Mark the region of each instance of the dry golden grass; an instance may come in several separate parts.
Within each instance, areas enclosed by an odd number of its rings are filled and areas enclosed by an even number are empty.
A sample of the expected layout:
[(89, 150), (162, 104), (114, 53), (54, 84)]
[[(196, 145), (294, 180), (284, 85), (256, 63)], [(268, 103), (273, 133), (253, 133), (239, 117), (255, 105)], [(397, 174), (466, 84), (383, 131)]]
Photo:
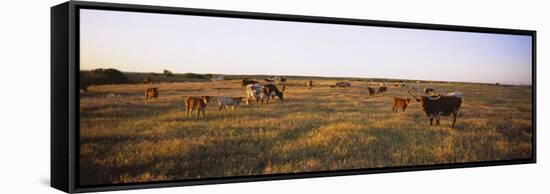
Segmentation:
[(366, 86), (379, 87), (371, 82), (352, 81), (353, 87), (344, 89), (327, 87), (339, 80), (317, 80), (313, 89), (307, 90), (305, 86), (306, 80), (289, 80), (284, 103), (278, 100), (268, 105), (241, 105), (237, 111), (217, 111), (214, 98), (206, 110), (206, 118), (196, 119), (186, 116), (183, 110), (183, 95), (245, 96), (238, 80), (217, 82), (157, 83), (160, 94), (158, 99), (144, 101), (143, 94), (148, 85), (139, 84), (91, 86), (88, 93), (81, 93), (80, 118), (80, 180), (83, 185), (171, 180), (330, 170), (485, 161), (531, 158), (531, 114), (531, 88), (527, 86), (496, 86), (472, 84), (416, 84), (418, 88), (433, 87), (440, 91), (458, 91), (464, 93), (463, 116), (458, 118), (456, 128), (450, 129), (451, 117), (442, 117), (441, 126), (430, 126), (418, 103), (412, 103), (405, 112), (392, 113), (392, 100), (394, 96), (407, 97), (406, 90), (390, 87), (388, 93), (369, 97)]

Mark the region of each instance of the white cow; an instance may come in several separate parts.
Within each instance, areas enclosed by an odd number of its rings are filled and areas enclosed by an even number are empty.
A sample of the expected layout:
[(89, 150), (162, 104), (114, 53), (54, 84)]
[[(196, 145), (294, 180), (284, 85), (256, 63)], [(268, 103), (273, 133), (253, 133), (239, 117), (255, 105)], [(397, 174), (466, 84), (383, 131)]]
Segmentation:
[(257, 83), (253, 84), (248, 84), (246, 87), (246, 100), (247, 104), (249, 104), (254, 100), (258, 102), (260, 100), (262, 100), (262, 104), (264, 99), (268, 99), (269, 96), (264, 93), (263, 91), (264, 87), (261, 85)]
[(234, 110), (236, 110), (238, 106), (239, 106), (242, 99), (242, 97), (230, 97), (222, 96), (218, 98), (218, 111), (220, 111), (224, 108), (226, 108), (230, 107)]

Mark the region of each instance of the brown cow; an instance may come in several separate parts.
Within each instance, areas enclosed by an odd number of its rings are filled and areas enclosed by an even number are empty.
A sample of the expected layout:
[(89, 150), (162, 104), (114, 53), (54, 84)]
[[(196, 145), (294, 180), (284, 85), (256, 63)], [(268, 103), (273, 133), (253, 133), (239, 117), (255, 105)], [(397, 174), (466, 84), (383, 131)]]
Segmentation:
[(313, 87), (313, 82), (314, 81), (310, 80), (306, 82), (306, 86), (309, 90), (310, 89)]
[(154, 98), (158, 98), (159, 92), (158, 93), (158, 88), (154, 87), (155, 88), (147, 88), (146, 92), (145, 93), (145, 98), (146, 100), (150, 100)]
[(283, 77), (280, 77), (279, 82), (282, 88), (283, 93), (284, 92), (286, 88), (286, 83), (287, 79)]
[(395, 112), (397, 112), (399, 108), (402, 108), (402, 110), (404, 113), (406, 109), (411, 100), (410, 98), (403, 99), (403, 98), (394, 97), (393, 108), (391, 109)]
[(350, 87), (351, 85), (351, 83), (347, 82), (337, 82), (335, 85), (335, 87), (339, 87), (343, 88)]
[(202, 111), (202, 115), (203, 119), (205, 115), (205, 110), (212, 96), (202, 96), (198, 97), (190, 96), (184, 96), (185, 108), (184, 106), (187, 115), (192, 115), (194, 110), (197, 110), (197, 118), (199, 118)]
[(386, 86), (382, 86), (378, 89), (377, 94), (379, 94), (385, 92), (387, 92), (388, 88)]
[(369, 95), (373, 95), (377, 92), (376, 91), (374, 88), (368, 87), (367, 87), (369, 94)]

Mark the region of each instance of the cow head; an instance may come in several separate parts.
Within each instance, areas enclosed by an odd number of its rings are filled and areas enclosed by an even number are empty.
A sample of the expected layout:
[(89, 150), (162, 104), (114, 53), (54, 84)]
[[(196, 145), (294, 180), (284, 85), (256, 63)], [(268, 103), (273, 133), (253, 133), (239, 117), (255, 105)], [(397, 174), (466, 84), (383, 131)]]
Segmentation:
[(205, 104), (208, 104), (210, 100), (212, 97), (213, 96), (201, 96), (202, 99)]
[(243, 98), (244, 97), (233, 97), (235, 98), (231, 98), (233, 99), (233, 103), (236, 103), (234, 104), (239, 105), (241, 102)]

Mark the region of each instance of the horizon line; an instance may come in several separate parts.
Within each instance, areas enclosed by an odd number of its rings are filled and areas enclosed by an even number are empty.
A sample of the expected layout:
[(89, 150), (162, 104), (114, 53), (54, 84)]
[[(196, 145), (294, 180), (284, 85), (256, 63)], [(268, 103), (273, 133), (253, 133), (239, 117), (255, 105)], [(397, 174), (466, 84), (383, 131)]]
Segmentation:
[[(346, 77), (348, 76), (334, 76), (312, 75), (305, 75), (283, 74), (285, 75), (277, 74), (263, 74), (265, 73), (249, 74), (244, 73), (242, 74), (220, 73), (208, 73), (186, 72), (175, 72), (171, 70), (165, 69), (175, 74), (185, 74), (189, 73), (206, 75), (204, 74), (219, 75), (242, 76), (278, 76), (301, 77), (308, 77), (331, 78), (336, 78), (343, 79), (341, 78), (364, 79), (385, 79), (406, 81), (410, 81), (433, 82), (447, 82), (456, 83), (479, 84), (495, 84), (497, 83), (501, 85), (509, 85), (526, 86), (530, 86), (534, 85), (533, 82), (529, 83), (519, 83), (497, 82), (485, 82), (467, 81), (445, 80), (440, 80), (418, 79), (399, 78), (391, 77), (372, 77), (352, 76)], [(152, 71), (148, 72), (128, 71), (114, 68), (102, 68), (105, 69), (115, 69), (120, 71), (124, 73), (140, 73), (144, 74), (149, 73), (154, 73), (163, 74), (163, 72), (156, 72)], [(94, 69), (80, 69), (80, 71), (90, 71)]]

